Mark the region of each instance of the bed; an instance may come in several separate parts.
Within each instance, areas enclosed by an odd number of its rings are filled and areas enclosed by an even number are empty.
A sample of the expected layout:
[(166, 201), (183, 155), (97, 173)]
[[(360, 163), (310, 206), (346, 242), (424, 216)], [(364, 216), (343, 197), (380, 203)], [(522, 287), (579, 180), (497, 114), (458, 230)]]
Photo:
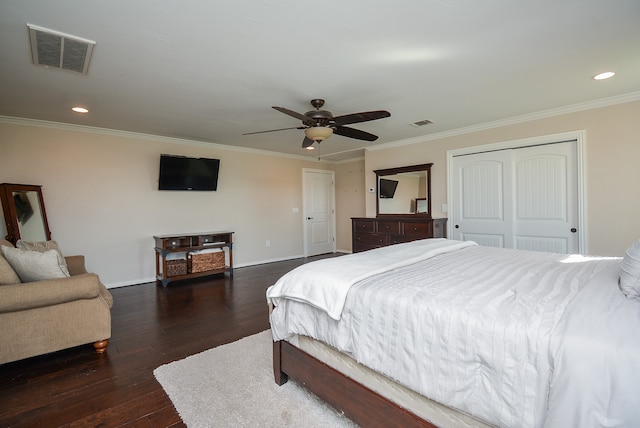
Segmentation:
[(362, 426), (502, 426), (506, 427), (631, 426), (640, 422), (640, 280), (640, 241), (630, 248), (624, 258), (600, 258), (484, 247), (468, 242), (439, 239), (427, 239), (304, 264), (288, 273), (267, 290), (274, 347), (274, 376), (279, 385), (291, 377)]

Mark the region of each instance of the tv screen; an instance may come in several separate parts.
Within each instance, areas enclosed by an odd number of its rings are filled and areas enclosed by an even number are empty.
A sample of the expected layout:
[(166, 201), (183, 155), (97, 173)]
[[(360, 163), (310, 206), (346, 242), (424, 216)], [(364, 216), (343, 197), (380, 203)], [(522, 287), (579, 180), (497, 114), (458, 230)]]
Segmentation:
[(393, 198), (399, 181), (380, 178), (379, 181), (379, 198)]
[(159, 183), (159, 190), (182, 190), (205, 191), (216, 191), (217, 189), (220, 159), (194, 158), (179, 156), (162, 154), (160, 158)]

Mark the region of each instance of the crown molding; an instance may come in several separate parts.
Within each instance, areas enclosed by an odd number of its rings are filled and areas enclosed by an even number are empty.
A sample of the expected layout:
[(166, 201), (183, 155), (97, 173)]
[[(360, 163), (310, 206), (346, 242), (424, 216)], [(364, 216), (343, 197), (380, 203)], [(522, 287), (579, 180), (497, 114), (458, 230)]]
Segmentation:
[(455, 136), (497, 128), (542, 119), (572, 113), (636, 101), (640, 100), (640, 91), (630, 93), (582, 103), (547, 110), (484, 123), (421, 136), (382, 144), (365, 148), (369, 151), (375, 151), (432, 141)]
[(289, 158), (299, 160), (332, 163), (332, 161), (320, 160), (304, 156), (288, 154), (264, 150), (247, 148), (210, 142), (170, 137), (104, 128), (50, 121), (41, 120), (0, 115), (0, 123), (25, 126), (31, 126), (78, 132), (82, 132), (126, 138), (182, 145), (187, 145), (218, 149), (221, 150), (246, 153), (269, 156)]

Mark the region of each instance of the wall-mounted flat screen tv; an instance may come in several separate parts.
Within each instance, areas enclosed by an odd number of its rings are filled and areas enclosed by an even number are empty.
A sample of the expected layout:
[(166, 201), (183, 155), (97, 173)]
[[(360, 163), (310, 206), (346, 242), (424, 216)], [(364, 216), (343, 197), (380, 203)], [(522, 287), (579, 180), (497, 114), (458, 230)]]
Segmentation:
[(198, 158), (161, 154), (160, 158), (159, 181), (159, 190), (177, 190), (200, 191), (217, 191), (220, 160), (218, 159)]
[(380, 178), (379, 181), (379, 198), (393, 198), (398, 185), (398, 180), (392, 180)]

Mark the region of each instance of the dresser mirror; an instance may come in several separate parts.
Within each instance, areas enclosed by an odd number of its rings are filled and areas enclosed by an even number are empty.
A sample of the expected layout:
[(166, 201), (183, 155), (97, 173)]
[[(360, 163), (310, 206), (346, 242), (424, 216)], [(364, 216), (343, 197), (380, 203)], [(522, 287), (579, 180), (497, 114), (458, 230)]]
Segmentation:
[(41, 186), (37, 185), (29, 185), (4, 183), (0, 185), (0, 200), (4, 217), (4, 222), (7, 234), (5, 239), (14, 244), (20, 239), (27, 241), (36, 242), (51, 240), (51, 234), (47, 220)]
[(431, 217), (431, 185), (430, 181), (431, 175), (430, 170), (433, 163), (376, 170), (377, 183), (376, 216), (411, 215)]

